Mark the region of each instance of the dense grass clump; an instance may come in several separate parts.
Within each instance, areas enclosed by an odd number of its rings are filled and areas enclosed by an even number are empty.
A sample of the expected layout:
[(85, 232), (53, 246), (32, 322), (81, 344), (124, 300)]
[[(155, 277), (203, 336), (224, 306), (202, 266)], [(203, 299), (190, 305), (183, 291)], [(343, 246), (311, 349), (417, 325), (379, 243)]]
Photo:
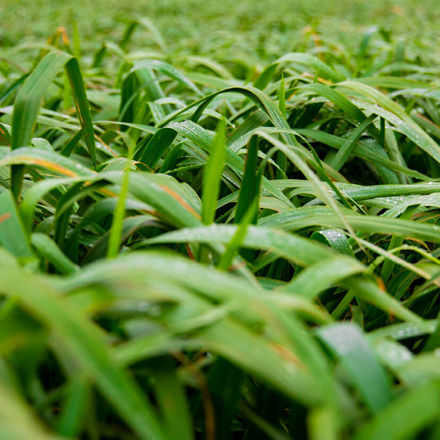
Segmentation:
[(440, 439), (439, 277), (440, 271), (440, 159), (439, 72), (425, 39), (397, 39), (385, 25), (369, 29), (356, 41), (333, 40), (309, 25), (294, 44), (284, 39), (289, 31), (280, 21), (275, 40), (262, 37), (248, 58), (238, 44), (240, 33), (227, 32), (222, 49), (200, 29), (184, 42), (170, 43), (152, 19), (130, 20), (120, 34), (82, 44), (80, 18), (55, 32), (45, 44), (16, 48), (13, 31), (0, 67), (0, 437), (4, 439), (230, 439)]

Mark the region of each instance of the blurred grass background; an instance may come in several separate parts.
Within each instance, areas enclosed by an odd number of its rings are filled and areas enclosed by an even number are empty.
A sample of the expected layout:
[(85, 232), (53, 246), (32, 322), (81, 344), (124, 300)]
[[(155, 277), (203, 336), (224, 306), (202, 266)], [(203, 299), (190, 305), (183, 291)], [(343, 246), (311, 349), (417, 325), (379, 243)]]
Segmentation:
[[(80, 0), (73, 2), (54, 0), (0, 0), (0, 45), (5, 50), (18, 44), (25, 46), (46, 38), (60, 26), (68, 27), (74, 17), (77, 21), (83, 44), (87, 49), (87, 40), (93, 38), (91, 45), (96, 44), (96, 38), (118, 39), (127, 20), (144, 16), (149, 17), (157, 27), (172, 50), (204, 54), (221, 53), (223, 57), (230, 47), (236, 55), (238, 48), (248, 57), (259, 57), (264, 60), (272, 59), (297, 47), (306, 40), (311, 29), (326, 38), (353, 47), (358, 44), (364, 33), (374, 26), (390, 38), (408, 40), (413, 50), (426, 52), (431, 58), (439, 55), (436, 43), (440, 35), (440, 28), (436, 25), (440, 17), (440, 10), (437, 0), (226, 0), (219, 1), (179, 0), (140, 0), (132, 1), (106, 0)], [(153, 43), (140, 36), (135, 36), (134, 45), (140, 48), (150, 47)]]

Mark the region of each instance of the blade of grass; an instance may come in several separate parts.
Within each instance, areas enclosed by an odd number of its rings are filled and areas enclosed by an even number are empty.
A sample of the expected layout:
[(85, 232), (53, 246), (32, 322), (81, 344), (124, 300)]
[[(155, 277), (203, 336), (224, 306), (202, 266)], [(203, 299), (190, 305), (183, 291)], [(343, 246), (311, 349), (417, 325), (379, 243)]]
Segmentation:
[(220, 190), (221, 178), (224, 166), (226, 156), (225, 137), (225, 122), (221, 121), (218, 126), (216, 135), (214, 139), (209, 158), (204, 170), (203, 180), (202, 203), (202, 222), (207, 225), (208, 225), (214, 222), (216, 209)]

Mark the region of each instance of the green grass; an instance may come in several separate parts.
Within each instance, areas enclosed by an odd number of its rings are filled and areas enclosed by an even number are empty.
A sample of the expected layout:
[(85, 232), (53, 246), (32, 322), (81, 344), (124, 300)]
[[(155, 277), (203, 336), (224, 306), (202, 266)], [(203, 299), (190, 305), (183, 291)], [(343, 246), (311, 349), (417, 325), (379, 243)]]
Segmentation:
[[(116, 1), (77, 2), (75, 9), (56, 2), (0, 2), (2, 52), (0, 71), (0, 439), (80, 439), (228, 440), (279, 439), (343, 440), (436, 439), (440, 438), (440, 289), (440, 157), (439, 76), (435, 1), (277, 2), (208, 2), (202, 7), (195, 1), (136, 2), (119, 8)], [(22, 33), (24, 18), (33, 21)]]

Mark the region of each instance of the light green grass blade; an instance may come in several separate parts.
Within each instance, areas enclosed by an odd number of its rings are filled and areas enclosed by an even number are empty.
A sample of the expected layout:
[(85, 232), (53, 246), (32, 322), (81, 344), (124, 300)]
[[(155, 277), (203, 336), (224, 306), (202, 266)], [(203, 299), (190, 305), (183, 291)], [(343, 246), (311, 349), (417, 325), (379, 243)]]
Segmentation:
[(0, 244), (6, 249), (18, 258), (23, 257), (32, 257), (33, 255), (32, 251), (29, 245), (29, 239), (19, 216), (14, 199), (10, 191), (4, 191), (0, 193)]
[(222, 174), (226, 157), (225, 134), (225, 122), (220, 122), (217, 128), (217, 132), (215, 136), (209, 157), (204, 170), (203, 182), (202, 205), (202, 222), (207, 225), (213, 223), (219, 194)]
[[(242, 246), (254, 249), (264, 249), (269, 250), (300, 265), (309, 265), (334, 255), (333, 251), (323, 246), (311, 242), (298, 236), (284, 233), (280, 230), (249, 226)], [(354, 277), (344, 281), (344, 285), (354, 289), (361, 298), (388, 312), (394, 314), (400, 318), (421, 326), (426, 325), (419, 317), (393, 298), (379, 289), (374, 283), (366, 279)], [(149, 242), (155, 243), (166, 242), (194, 242), (211, 244), (216, 243), (227, 243), (232, 237), (236, 230), (234, 226), (225, 226), (215, 225), (215, 227), (206, 227), (195, 229), (188, 229), (161, 235)]]
[(366, 424), (365, 427), (361, 428), (355, 438), (357, 440), (363, 440), (384, 439), (395, 440), (405, 438), (414, 438), (421, 429), (437, 420), (440, 410), (438, 382), (434, 382), (412, 391), (397, 400), (375, 417), (372, 422)]
[(378, 362), (372, 350), (363, 336), (359, 328), (350, 323), (341, 323), (324, 327), (319, 329), (318, 333), (323, 341), (338, 358), (345, 369), (371, 411), (377, 414), (392, 401), (391, 383), (384, 370)]
[[(95, 161), (95, 145), (92, 122), (83, 82), (78, 63), (72, 56), (64, 52), (50, 52), (44, 57), (33, 72), (28, 76), (16, 97), (12, 119), (12, 149), (30, 145), (33, 131), (41, 104), (43, 98), (49, 85), (64, 66), (71, 82), (71, 84), (80, 121), (82, 126), (86, 143), (93, 162)], [(11, 167), (11, 183), (16, 198), (20, 193), (24, 171), (23, 167)]]
[(102, 333), (82, 315), (61, 301), (51, 287), (37, 278), (30, 276), (18, 268), (3, 264), (1, 269), (0, 284), (0, 290), (8, 296), (17, 298), (22, 304), (46, 324), (62, 342), (66, 350), (74, 356), (83, 369), (118, 410), (127, 423), (134, 429), (141, 438), (150, 439), (164, 439), (165, 437), (154, 410), (129, 375), (115, 366), (113, 362)]

